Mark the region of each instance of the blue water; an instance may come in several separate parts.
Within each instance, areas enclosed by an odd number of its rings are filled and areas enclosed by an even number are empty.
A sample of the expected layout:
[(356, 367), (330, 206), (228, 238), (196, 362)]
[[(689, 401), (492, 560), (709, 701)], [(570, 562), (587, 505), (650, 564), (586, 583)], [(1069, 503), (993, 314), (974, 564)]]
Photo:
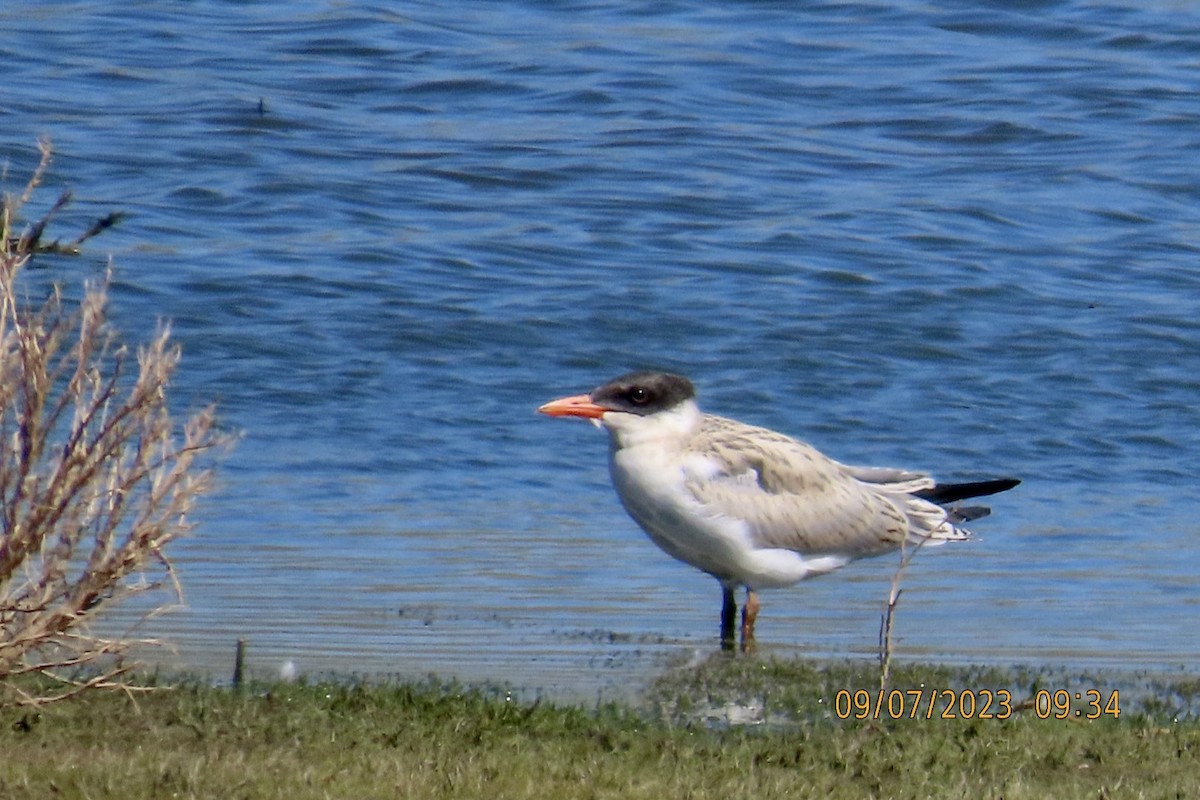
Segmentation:
[[(178, 664), (225, 674), (237, 637), (248, 640), (251, 668), (267, 672), (289, 658), (302, 670), (443, 675), (578, 692), (643, 680), (668, 660), (715, 649), (717, 584), (659, 553), (624, 515), (607, 482), (604, 436), (589, 426), (537, 417), (536, 406), (635, 367), (660, 366), (690, 374), (707, 409), (803, 436), (842, 461), (933, 469), (947, 479), (1014, 473), (1026, 483), (998, 499), (973, 544), (922, 553), (908, 572), (896, 632), (901, 657), (1158, 668), (1192, 665), (1200, 654), (1196, 476), (1200, 471), (1200, 6), (1185, 2), (572, 3), (111, 2), (7, 3), (0, 9), (0, 151), (12, 190), (35, 165), (37, 135), (53, 139), (57, 158), (32, 215), (69, 185), (77, 198), (54, 232), (64, 236), (114, 208), (131, 216), (76, 258), (51, 261), (45, 274), (75, 287), (114, 262), (113, 320), (135, 341), (168, 318), (185, 354), (174, 397), (182, 410), (216, 399), (225, 428), (240, 434), (190, 538), (174, 550), (188, 607), (140, 630), (176, 643)], [(885, 557), (765, 598), (759, 641), (768, 652), (871, 657), (895, 559)]]

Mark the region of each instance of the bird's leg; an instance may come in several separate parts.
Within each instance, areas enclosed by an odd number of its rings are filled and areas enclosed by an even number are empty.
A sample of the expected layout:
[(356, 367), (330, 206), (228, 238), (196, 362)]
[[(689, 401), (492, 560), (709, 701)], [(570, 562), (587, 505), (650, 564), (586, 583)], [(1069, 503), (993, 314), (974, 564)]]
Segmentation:
[(747, 588), (746, 599), (742, 612), (741, 637), (741, 648), (743, 652), (752, 652), (755, 648), (755, 641), (754, 628), (757, 616), (760, 609), (760, 604), (757, 593), (753, 589)]
[(721, 614), (721, 628), (720, 641), (722, 650), (732, 650), (735, 645), (735, 638), (734, 629), (737, 609), (734, 588), (722, 583), (723, 599)]

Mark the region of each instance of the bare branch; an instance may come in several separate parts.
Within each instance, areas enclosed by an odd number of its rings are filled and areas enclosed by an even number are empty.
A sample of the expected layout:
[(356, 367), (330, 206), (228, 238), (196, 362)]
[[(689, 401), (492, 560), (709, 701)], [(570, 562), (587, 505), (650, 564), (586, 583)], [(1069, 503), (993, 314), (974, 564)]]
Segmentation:
[[(39, 243), (51, 218), (69, 199), (69, 192), (20, 238), (10, 233), (21, 206), (31, 198), (50, 161), (50, 146), (43, 142), (41, 162), (20, 198), (5, 197), (0, 225), (0, 523), (0, 704), (43, 705), (98, 687), (120, 687), (128, 691), (129, 651), (145, 641), (126, 636), (106, 639), (92, 632), (90, 623), (106, 610), (133, 596), (166, 589), (169, 596), (141, 618), (145, 619), (182, 601), (182, 588), (165, 548), (190, 530), (189, 516), (199, 495), (210, 489), (211, 468), (203, 463), (224, 440), (216, 431), (214, 409), (205, 408), (178, 425), (169, 412), (167, 388), (181, 357), (166, 325), (136, 353), (137, 369), (133, 371), (130, 351), (120, 345), (105, 316), (111, 271), (100, 282), (85, 285), (79, 307), (69, 307), (56, 287), (42, 304), (31, 308), (16, 286), (31, 253), (49, 249)], [(109, 215), (72, 242), (72, 248), (111, 225), (119, 215)]]
[(885, 692), (889, 686), (894, 648), (892, 635), (897, 607), (902, 592), (901, 581), (905, 571), (918, 551), (929, 540), (927, 536), (913, 544), (907, 541), (902, 542), (900, 550), (900, 561), (892, 577), (888, 598), (885, 602), (881, 621), (879, 638), (880, 690)]

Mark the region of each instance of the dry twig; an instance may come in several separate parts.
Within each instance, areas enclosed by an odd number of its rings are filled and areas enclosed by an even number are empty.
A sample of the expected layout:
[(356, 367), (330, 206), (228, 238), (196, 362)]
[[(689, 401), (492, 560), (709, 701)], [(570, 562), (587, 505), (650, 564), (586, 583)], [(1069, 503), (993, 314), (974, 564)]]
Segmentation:
[(884, 606), (879, 635), (880, 690), (885, 693), (889, 687), (892, 658), (894, 651), (892, 634), (897, 606), (902, 593), (901, 580), (906, 569), (918, 551), (929, 539), (922, 539), (913, 544), (902, 542), (900, 550), (900, 561), (892, 577), (889, 594)]
[[(56, 288), (41, 305), (31, 306), (16, 285), (32, 254), (47, 251), (39, 242), (46, 224), (69, 194), (19, 236), (10, 229), (45, 173), (52, 151), (42, 142), (42, 161), (19, 198), (5, 197), (0, 224), (0, 596), (0, 703), (39, 704), (65, 698), (90, 687), (121, 686), (129, 668), (123, 659), (135, 640), (99, 636), (89, 626), (99, 611), (129, 597), (166, 585), (179, 597), (179, 584), (164, 547), (189, 530), (188, 516), (198, 496), (210, 486), (211, 470), (201, 462), (219, 442), (211, 406), (177, 425), (167, 409), (167, 390), (180, 356), (166, 326), (134, 353), (120, 343), (105, 318), (110, 274), (87, 286), (78, 307), (67, 304)], [(50, 678), (54, 686), (19, 680), (28, 674)], [(74, 245), (112, 223), (101, 220)]]

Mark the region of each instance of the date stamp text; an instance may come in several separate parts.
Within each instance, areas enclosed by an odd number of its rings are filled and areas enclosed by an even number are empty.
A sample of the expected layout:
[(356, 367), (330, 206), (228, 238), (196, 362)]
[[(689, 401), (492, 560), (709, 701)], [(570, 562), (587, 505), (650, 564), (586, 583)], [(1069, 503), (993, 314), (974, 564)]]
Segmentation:
[(834, 697), (834, 715), (841, 720), (955, 719), (1006, 720), (1016, 711), (1031, 710), (1040, 719), (1066, 719), (1095, 720), (1107, 716), (1114, 718), (1120, 717), (1119, 689), (1105, 693), (1098, 689), (1073, 690), (1061, 689), (1040, 689), (1029, 699), (1015, 704), (1011, 691), (1004, 689), (896, 689), (886, 690), (839, 690)]

